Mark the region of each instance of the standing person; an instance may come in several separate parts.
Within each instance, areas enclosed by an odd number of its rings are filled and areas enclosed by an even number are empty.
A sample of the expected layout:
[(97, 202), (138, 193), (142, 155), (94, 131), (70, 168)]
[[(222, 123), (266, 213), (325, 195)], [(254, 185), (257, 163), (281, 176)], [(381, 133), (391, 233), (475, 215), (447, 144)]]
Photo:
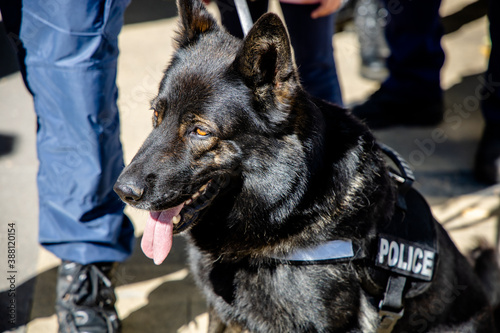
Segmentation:
[[(424, 0), (420, 1), (402, 0), (399, 7), (389, 7), (391, 0), (384, 0), (390, 14), (386, 30), (386, 37), (391, 53), (387, 63), (390, 76), (381, 86), (365, 103), (353, 108), (353, 113), (365, 121), (373, 129), (402, 125), (411, 126), (436, 125), (443, 120), (443, 100), (440, 84), (440, 71), (444, 61), (444, 54), (440, 42), (442, 35), (439, 12), (441, 0)], [(481, 108), (486, 124), (476, 152), (474, 168), (476, 179), (486, 184), (495, 184), (500, 182), (500, 36), (500, 23), (495, 18), (500, 15), (500, 4), (496, 1), (490, 0), (488, 11), (492, 47), (487, 70), (485, 74)]]
[(385, 31), (386, 38), (390, 53), (387, 62), (389, 77), (382, 83), (380, 88), (363, 104), (353, 108), (353, 113), (365, 121), (373, 129), (399, 125), (436, 125), (443, 119), (443, 94), (440, 84), (440, 71), (444, 62), (444, 52), (441, 46), (441, 40), (443, 33), (439, 11), (441, 0), (403, 0), (396, 2), (389, 0), (383, 0), (389, 14)]
[[(14, 38), (19, 51), (20, 65), (29, 89), (33, 96), (37, 120), (37, 147), (39, 166), (37, 181), (39, 196), (39, 242), (63, 261), (58, 272), (56, 308), (60, 332), (119, 332), (120, 323), (114, 307), (115, 296), (111, 280), (114, 263), (123, 261), (131, 254), (134, 236), (132, 223), (123, 213), (123, 205), (113, 190), (113, 186), (124, 165), (120, 140), (116, 79), (118, 49), (118, 35), (123, 24), (123, 14), (129, 0), (72, 0), (51, 2), (36, 0), (1, 0), (0, 9), (10, 36)], [(26, 58), (21, 52), (26, 49)]]
[[(281, 0), (281, 7), (287, 26), (302, 84), (306, 90), (312, 95), (339, 105), (343, 105), (340, 86), (333, 55), (333, 38), (335, 25), (336, 11), (341, 8), (342, 0)], [(241, 26), (235, 7), (234, 0), (216, 0), (221, 14), (222, 23), (230, 33), (237, 37), (242, 38), (243, 34)], [(247, 1), (254, 22), (268, 10), (268, 0)]]

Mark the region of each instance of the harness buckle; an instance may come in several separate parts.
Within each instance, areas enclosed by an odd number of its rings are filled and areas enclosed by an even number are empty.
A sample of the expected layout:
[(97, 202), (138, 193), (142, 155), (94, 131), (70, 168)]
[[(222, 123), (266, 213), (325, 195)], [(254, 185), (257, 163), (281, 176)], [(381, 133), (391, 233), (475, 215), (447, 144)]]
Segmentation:
[(381, 318), (379, 325), (377, 329), (377, 333), (388, 333), (392, 332), (393, 329), (398, 320), (404, 315), (404, 308), (403, 308), (398, 312), (383, 308), (383, 303), (381, 300), (379, 307), (379, 318)]
[(403, 316), (404, 312), (403, 297), (404, 299), (404, 290), (406, 283), (406, 277), (398, 275), (391, 275), (387, 283), (386, 291), (384, 297), (380, 302), (378, 307), (379, 309), (379, 316), (380, 322), (376, 333), (391, 333), (398, 320)]

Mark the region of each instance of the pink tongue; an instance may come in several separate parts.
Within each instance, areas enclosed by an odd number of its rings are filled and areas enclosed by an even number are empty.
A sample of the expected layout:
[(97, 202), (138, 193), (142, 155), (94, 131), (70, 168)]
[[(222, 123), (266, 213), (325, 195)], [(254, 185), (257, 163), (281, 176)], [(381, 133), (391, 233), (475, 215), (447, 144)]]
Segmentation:
[(179, 214), (184, 204), (159, 212), (151, 212), (147, 222), (141, 243), (141, 247), (145, 255), (149, 258), (153, 259), (155, 264), (158, 265), (164, 261), (170, 251), (172, 246), (173, 228), (172, 218)]

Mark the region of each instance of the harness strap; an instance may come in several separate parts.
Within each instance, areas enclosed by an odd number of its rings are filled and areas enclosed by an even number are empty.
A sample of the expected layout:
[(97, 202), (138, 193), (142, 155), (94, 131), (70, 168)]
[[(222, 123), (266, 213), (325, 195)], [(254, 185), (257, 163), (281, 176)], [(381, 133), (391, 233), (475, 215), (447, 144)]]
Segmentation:
[(382, 143), (378, 142), (377, 144), (384, 154), (391, 159), (398, 169), (399, 174), (389, 168), (389, 173), (392, 179), (398, 183), (398, 187), (397, 206), (404, 211), (408, 210), (404, 198), (406, 194), (412, 186), (415, 180), (415, 178), (412, 170), (405, 160), (394, 150), (388, 146)]
[(398, 320), (403, 316), (404, 312), (403, 300), (404, 298), (404, 291), (407, 279), (403, 276), (399, 276), (391, 275), (389, 278), (384, 296), (379, 305), (379, 314), (380, 322), (376, 333), (391, 333)]

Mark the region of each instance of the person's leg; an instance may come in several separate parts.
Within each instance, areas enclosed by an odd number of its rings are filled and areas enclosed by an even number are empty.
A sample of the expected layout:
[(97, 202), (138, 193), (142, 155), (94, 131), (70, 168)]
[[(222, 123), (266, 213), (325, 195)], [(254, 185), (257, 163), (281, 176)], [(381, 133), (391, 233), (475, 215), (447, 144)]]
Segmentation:
[(342, 100), (341, 91), (333, 55), (333, 39), (336, 15), (335, 13), (328, 16), (315, 19), (310, 18), (311, 13), (319, 5), (301, 5), (281, 3), (282, 11), (286, 22), (294, 52), (301, 80), (305, 90), (314, 96), (342, 106)]
[[(227, 29), (229, 33), (239, 38), (243, 38), (243, 33), (240, 21), (237, 13), (235, 4), (233, 0), (215, 0), (220, 12), (222, 25)], [(267, 12), (268, 8), (268, 0), (255, 0), (253, 1), (247, 1), (248, 6), (252, 17), (253, 22), (256, 22), (260, 16)]]
[(419, 1), (403, 0), (396, 2), (388, 0), (384, 0), (389, 15), (386, 27), (386, 38), (391, 53), (387, 61), (389, 76), (382, 84), (380, 89), (363, 105), (354, 108), (353, 112), (360, 117), (366, 119), (368, 124), (374, 128), (401, 124), (406, 125), (433, 125), (440, 122), (443, 114), (442, 95), (442, 90), (440, 86), (440, 71), (444, 61), (444, 53), (440, 43), (443, 31), (440, 20), (439, 11), (441, 0), (423, 0)]
[(475, 169), (476, 178), (481, 181), (490, 184), (500, 183), (500, 23), (497, 16), (500, 15), (500, 3), (494, 0), (490, 0), (488, 14), (490, 26), (491, 45), (492, 44), (488, 68), (485, 74), (484, 81), (485, 82), (482, 93), (485, 98), (482, 102), (482, 110), (485, 121), (485, 128), (476, 154)]
[(133, 229), (130, 222), (123, 214), (123, 205), (111, 188), (123, 167), (122, 150), (119, 135), (119, 122), (116, 101), (118, 91), (115, 83), (118, 49), (116, 40), (122, 24), (122, 17), (127, 1), (86, 1), (75, 0), (49, 4), (38, 1), (25, 1), (23, 7), (23, 24), (21, 30), (21, 38), (27, 50), (27, 79), (33, 93), (38, 122), (37, 147), (39, 162), (38, 184), (40, 211), (40, 232), (39, 239), (42, 245), (62, 259), (74, 261), (83, 264), (106, 261), (122, 261), (130, 255), (133, 236)]
[(391, 6), (395, 1), (383, 0), (389, 12), (388, 22), (386, 26), (386, 37), (391, 53), (386, 63), (391, 76), (381, 85), (383, 89), (392, 95), (395, 100), (401, 101), (416, 100), (437, 101), (442, 99), (442, 90), (440, 86), (440, 71), (444, 61), (444, 52), (441, 46), (441, 39), (443, 32), (439, 11), (441, 0), (422, 0), (418, 1), (408, 0), (402, 0), (398, 6)]
[[(123, 213), (123, 205), (113, 190), (114, 183), (123, 167), (122, 149), (119, 136), (119, 120), (116, 102), (118, 91), (115, 83), (118, 51), (117, 38), (123, 23), (123, 16), (128, 0), (114, 0), (88, 1), (74, 0), (59, 2), (24, 0), (20, 37), (26, 49), (27, 80), (33, 94), (38, 123), (37, 148), (39, 162), (38, 183), (40, 215), (39, 230), (39, 241), (47, 249), (63, 260), (59, 273), (57, 307), (60, 329), (75, 332), (83, 326), (87, 330), (105, 332), (111, 326), (115, 332), (119, 325), (114, 307), (114, 298), (107, 276), (111, 271), (110, 263), (124, 260), (131, 254), (134, 237), (132, 224)], [(85, 314), (82, 318), (78, 313)]]

